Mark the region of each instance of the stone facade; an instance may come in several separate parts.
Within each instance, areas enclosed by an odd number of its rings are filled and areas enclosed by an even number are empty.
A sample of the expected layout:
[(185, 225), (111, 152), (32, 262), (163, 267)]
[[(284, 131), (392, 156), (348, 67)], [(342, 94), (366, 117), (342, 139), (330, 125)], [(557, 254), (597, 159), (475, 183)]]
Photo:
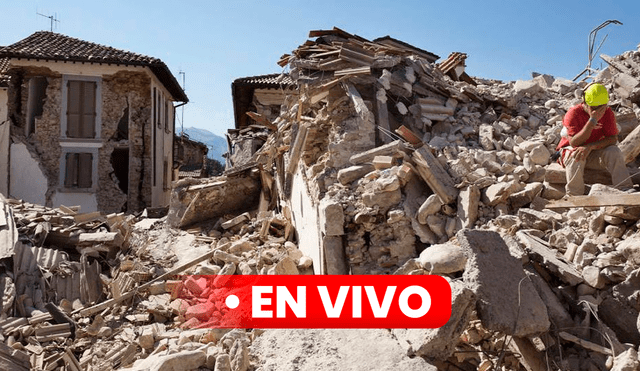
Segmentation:
[[(106, 213), (139, 210), (152, 204), (150, 171), (152, 160), (151, 87), (153, 82), (147, 73), (123, 70), (112, 74), (101, 75), (101, 111), (100, 146), (98, 150), (98, 173), (95, 194), (98, 209)], [(13, 124), (12, 131), (14, 142), (24, 141), (32, 151), (32, 155), (38, 160), (48, 180), (47, 203), (51, 207), (54, 193), (61, 191), (61, 159), (63, 155), (63, 149), (61, 145), (61, 121), (63, 102), (62, 91), (63, 75), (48, 68), (22, 66), (10, 70), (11, 82), (9, 87), (8, 114)], [(35, 124), (32, 133), (26, 131), (30, 80), (36, 77), (46, 77), (46, 89), (41, 114), (35, 117)], [(128, 151), (128, 180), (125, 193), (119, 185), (112, 156), (116, 148)], [(122, 130), (125, 123), (127, 130)]]

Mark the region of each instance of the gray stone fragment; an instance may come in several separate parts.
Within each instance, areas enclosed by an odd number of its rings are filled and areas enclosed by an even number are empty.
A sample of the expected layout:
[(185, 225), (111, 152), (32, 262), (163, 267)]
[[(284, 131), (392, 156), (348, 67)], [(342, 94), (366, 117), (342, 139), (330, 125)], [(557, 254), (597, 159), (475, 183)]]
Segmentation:
[(361, 178), (368, 173), (376, 169), (374, 167), (372, 164), (364, 164), (362, 165), (358, 165), (352, 166), (339, 170), (337, 177), (341, 184), (346, 185), (356, 180)]
[(521, 337), (547, 331), (550, 325), (546, 307), (530, 280), (526, 278), (520, 261), (511, 255), (508, 247), (498, 233), (492, 231), (474, 230), (465, 229), (460, 231), (456, 236), (461, 246), (467, 251), (468, 257), (467, 265), (463, 275), (464, 282), (476, 293), (478, 300), (477, 308), (479, 318), (487, 329)]
[(336, 236), (326, 236), (323, 240), (323, 244), (326, 267), (326, 273), (332, 275), (345, 275), (350, 273), (346, 262), (345, 252), (343, 246), (342, 237)]
[(448, 322), (443, 327), (432, 329), (393, 329), (392, 331), (395, 337), (403, 344), (408, 344), (407, 354), (414, 355), (443, 360), (451, 356), (455, 350), (461, 335), (467, 327), (476, 304), (476, 298), (474, 294), (463, 282), (457, 281), (451, 281), (452, 299), (452, 312)]
[(569, 328), (575, 325), (569, 313), (560, 300), (552, 290), (547, 282), (532, 268), (525, 271), (525, 272), (534, 285), (540, 297), (546, 305), (549, 318), (556, 328)]
[(639, 314), (638, 310), (611, 295), (607, 295), (598, 307), (598, 315), (616, 334), (620, 341), (636, 344), (640, 344), (640, 334), (637, 325), (637, 321)]
[(431, 274), (435, 274), (439, 275), (452, 273), (462, 271), (466, 265), (467, 259), (462, 248), (452, 243), (446, 243), (431, 246), (422, 251), (418, 259), (420, 265)]

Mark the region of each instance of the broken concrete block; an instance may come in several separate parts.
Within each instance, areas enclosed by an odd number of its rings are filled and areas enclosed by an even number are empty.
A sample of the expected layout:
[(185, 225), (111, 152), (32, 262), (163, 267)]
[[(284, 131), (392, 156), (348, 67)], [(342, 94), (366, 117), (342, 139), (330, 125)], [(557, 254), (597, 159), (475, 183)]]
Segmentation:
[(478, 316), (486, 328), (495, 331), (499, 331), (521, 337), (547, 331), (550, 325), (546, 307), (531, 282), (525, 277), (521, 262), (511, 255), (508, 247), (498, 233), (491, 231), (472, 230), (466, 229), (460, 231), (457, 235), (458, 241), (469, 257), (463, 276), (464, 282), (476, 293), (478, 300)]
[(536, 80), (517, 80), (514, 85), (513, 90), (516, 95), (527, 95), (531, 96), (543, 90)]
[(337, 176), (338, 180), (341, 184), (346, 185), (356, 180), (361, 178), (370, 172), (376, 170), (372, 164), (363, 164), (361, 165), (356, 165), (352, 166), (339, 170)]
[(582, 272), (582, 276), (587, 284), (597, 289), (601, 289), (605, 287), (606, 283), (606, 280), (603, 275), (601, 275), (600, 269), (594, 266), (586, 266)]
[(640, 287), (640, 268), (637, 268), (629, 274), (624, 281), (614, 286), (612, 291), (613, 291), (613, 296), (622, 301), (625, 302), (636, 310), (640, 311), (640, 291), (638, 291), (638, 287)]
[(249, 351), (247, 345), (248, 341), (243, 339), (236, 339), (229, 351), (230, 363), (233, 371), (247, 371), (250, 365), (249, 358)]
[(427, 223), (426, 223), (429, 227), (436, 235), (440, 239), (446, 236), (446, 219), (444, 216), (437, 214), (433, 215), (429, 215), (427, 218)]
[(342, 237), (336, 236), (325, 236), (323, 239), (323, 245), (326, 268), (326, 273), (332, 275), (344, 275), (349, 274), (349, 270), (346, 262), (347, 262), (342, 240)]
[(240, 255), (245, 252), (248, 252), (255, 251), (256, 247), (256, 243), (247, 239), (243, 239), (236, 241), (232, 242), (231, 246), (228, 248), (228, 252), (235, 255)]
[(460, 221), (461, 228), (469, 228), (474, 225), (478, 217), (478, 208), (480, 200), (480, 191), (475, 185), (471, 185), (459, 192), (458, 205), (458, 210), (457, 215)]
[(598, 307), (598, 314), (602, 321), (615, 332), (620, 341), (635, 344), (640, 344), (640, 331), (637, 326), (637, 322), (639, 315), (639, 311), (622, 301), (610, 295), (606, 295)]
[(237, 226), (243, 223), (247, 222), (251, 220), (251, 215), (247, 212), (244, 213), (233, 218), (221, 224), (221, 227), (226, 230)]
[(417, 258), (419, 265), (430, 273), (438, 275), (454, 273), (464, 270), (467, 260), (467, 259), (462, 248), (457, 245), (450, 243), (431, 245), (422, 251), (418, 259)]
[(507, 200), (508, 197), (513, 193), (519, 192), (525, 188), (518, 182), (503, 182), (492, 185), (486, 188), (482, 192), (482, 201), (486, 204), (490, 206), (494, 206)]
[(495, 149), (494, 142), (494, 129), (492, 125), (480, 124), (478, 135), (479, 135), (479, 141), (483, 148), (487, 151), (491, 151)]
[(290, 258), (286, 257), (276, 264), (275, 269), (275, 273), (278, 275), (298, 275), (299, 273), (296, 263)]
[(382, 170), (390, 168), (394, 165), (394, 161), (393, 157), (389, 156), (375, 156), (372, 162), (375, 169), (380, 170)]
[(431, 229), (426, 224), (419, 223), (415, 217), (412, 221), (412, 227), (415, 233), (420, 239), (421, 243), (433, 244), (438, 243), (439, 239)]
[(144, 370), (195, 370), (205, 365), (206, 361), (206, 354), (204, 350), (194, 350), (192, 351), (180, 351), (176, 353), (166, 355), (156, 354), (151, 355), (144, 360), (138, 361), (134, 364), (133, 370), (141, 371)]
[(518, 210), (518, 216), (521, 220), (524, 225), (529, 228), (536, 229), (544, 231), (549, 229), (553, 226), (554, 218), (543, 212), (542, 212), (527, 208), (522, 208)]
[(367, 191), (362, 194), (362, 199), (365, 206), (370, 207), (377, 207), (383, 212), (396, 205), (401, 202), (402, 198), (402, 193), (400, 188), (391, 191), (385, 192), (379, 192)]
[(508, 199), (514, 209), (518, 209), (531, 203), (534, 199), (537, 196), (542, 192), (543, 184), (539, 182), (534, 182), (532, 183), (527, 183), (522, 191), (517, 192), (510, 195)]
[(530, 150), (529, 154), (532, 162), (537, 165), (546, 166), (550, 162), (551, 154), (547, 148), (543, 143), (539, 143)]
[(226, 177), (220, 177), (203, 180), (193, 184), (196, 181), (192, 179), (173, 189), (171, 195), (170, 206), (167, 221), (170, 226), (178, 228), (187, 227), (195, 222), (210, 220), (228, 213), (243, 212), (248, 209), (257, 202), (262, 188), (260, 183), (259, 170), (249, 172), (248, 176)]
[(540, 297), (546, 305), (549, 318), (556, 328), (569, 328), (575, 325), (574, 324), (572, 317), (558, 297), (553, 291), (545, 280), (532, 268), (528, 268), (525, 272), (533, 284)]
[(408, 150), (401, 140), (396, 140), (396, 141), (374, 148), (365, 152), (359, 153), (350, 157), (349, 162), (355, 165), (358, 165), (372, 162), (376, 156), (381, 156), (402, 157), (402, 153)]
[(221, 354), (217, 356), (215, 363), (214, 371), (232, 371), (231, 364), (230, 356), (227, 354)]
[(421, 224), (426, 224), (428, 216), (436, 213), (440, 210), (443, 204), (439, 197), (435, 194), (431, 194), (427, 199), (420, 207), (418, 211), (416, 216), (418, 220)]
[(226, 252), (221, 250), (216, 250), (213, 256), (215, 260), (216, 259), (225, 262), (223, 263), (228, 263), (232, 262), (236, 264), (238, 264), (241, 260), (239, 256), (232, 254)]
[(326, 197), (320, 201), (319, 209), (320, 217), (319, 223), (321, 231), (325, 236), (339, 236), (344, 234), (344, 220), (345, 220), (343, 208), (340, 203)]
[(476, 305), (476, 297), (471, 289), (468, 288), (465, 283), (458, 281), (450, 281), (452, 293), (452, 312), (448, 322), (444, 326), (434, 329), (391, 329), (393, 334), (402, 344), (408, 344), (407, 354), (412, 355), (443, 360), (451, 356), (455, 350), (461, 335), (469, 323), (473, 311)]

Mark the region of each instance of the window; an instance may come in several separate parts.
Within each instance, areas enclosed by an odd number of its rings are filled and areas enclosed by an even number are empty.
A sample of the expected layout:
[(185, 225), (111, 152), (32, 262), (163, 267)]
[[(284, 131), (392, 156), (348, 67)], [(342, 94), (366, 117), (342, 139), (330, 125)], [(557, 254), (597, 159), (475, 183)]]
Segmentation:
[(86, 189), (92, 187), (93, 153), (80, 153), (70, 152), (65, 154), (65, 171), (64, 186), (67, 188), (82, 188)]
[(60, 143), (62, 150), (60, 157), (60, 167), (59, 180), (60, 190), (64, 192), (95, 192), (98, 186), (98, 170), (99, 150), (102, 146), (101, 135), (101, 112), (102, 108), (101, 91), (102, 81), (100, 77), (86, 76), (62, 75), (62, 104), (60, 118)]
[(64, 75), (63, 80), (62, 92), (63, 96), (61, 118), (61, 138), (66, 139), (83, 140), (100, 139), (101, 111), (101, 79), (98, 77), (76, 76)]

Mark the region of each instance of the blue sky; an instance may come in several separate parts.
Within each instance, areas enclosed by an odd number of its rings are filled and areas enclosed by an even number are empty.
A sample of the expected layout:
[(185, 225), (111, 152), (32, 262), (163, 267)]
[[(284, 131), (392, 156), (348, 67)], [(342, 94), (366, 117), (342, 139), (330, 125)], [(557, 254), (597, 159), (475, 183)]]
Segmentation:
[[(452, 1), (379, 1), (291, 0), (279, 1), (182, 1), (112, 0), (107, 2), (26, 0), (14, 1), (2, 0), (0, 4), (0, 45), (9, 45), (37, 31), (50, 29), (50, 20), (37, 14), (56, 15), (60, 22), (54, 25), (54, 31), (77, 38), (159, 58), (166, 63), (181, 83), (180, 70), (185, 73), (186, 92), (191, 101), (184, 109), (184, 127), (195, 126), (222, 135), (233, 126), (233, 107), (231, 97), (231, 83), (235, 78), (283, 72), (276, 63), (283, 54), (290, 52), (306, 41), (310, 30), (339, 28), (371, 40), (388, 35), (432, 52), (444, 59), (453, 51), (468, 53), (467, 72), (473, 76), (503, 80), (530, 79), (533, 71), (571, 79), (583, 70), (587, 63), (589, 31), (609, 19), (619, 20), (623, 25), (610, 25), (598, 33), (598, 41), (608, 35), (600, 52), (612, 56), (636, 49), (640, 41), (640, 2), (634, 1), (474, 1), (464, 0)], [(592, 65), (598, 68), (604, 63), (598, 58)]]

